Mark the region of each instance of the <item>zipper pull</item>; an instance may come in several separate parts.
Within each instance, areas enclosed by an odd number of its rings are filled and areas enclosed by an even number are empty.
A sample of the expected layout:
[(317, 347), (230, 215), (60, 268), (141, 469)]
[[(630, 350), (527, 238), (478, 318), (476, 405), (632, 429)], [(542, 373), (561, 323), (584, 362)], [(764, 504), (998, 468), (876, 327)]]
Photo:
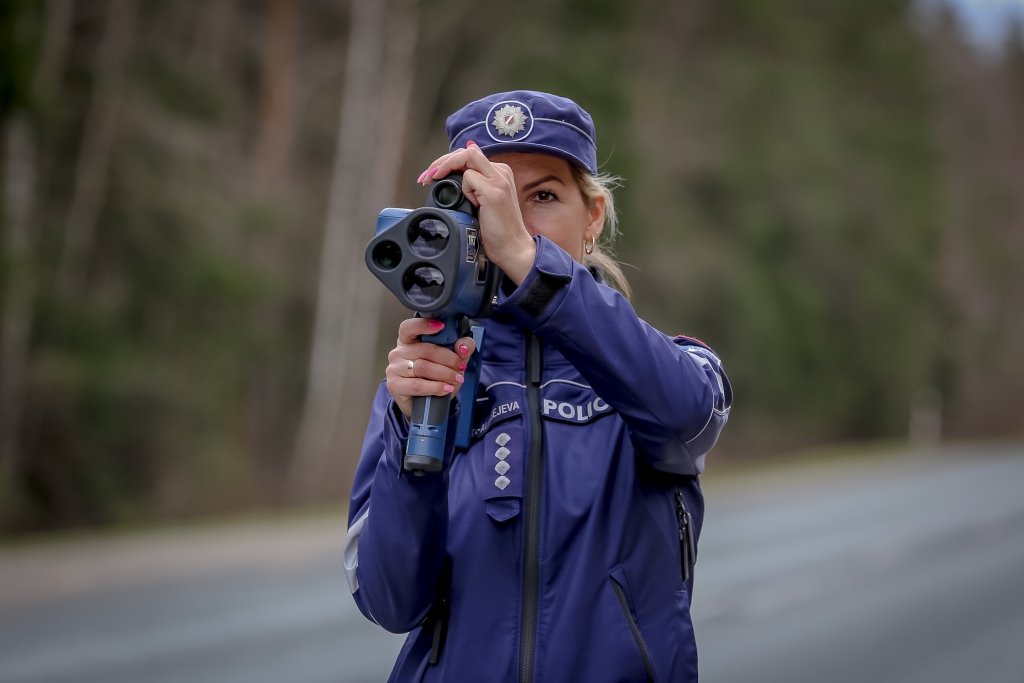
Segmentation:
[(696, 546), (690, 516), (685, 507), (681, 491), (677, 488), (675, 492), (676, 512), (679, 528), (678, 527), (681, 562), (681, 574), (684, 582), (689, 580), (696, 557)]
[(696, 562), (697, 552), (696, 544), (693, 527), (691, 523), (690, 515), (686, 512), (686, 519), (687, 541), (689, 552), (689, 560), (691, 569)]
[(538, 386), (541, 382), (541, 371), (542, 367), (541, 346), (541, 339), (535, 335), (528, 333), (528, 346), (527, 353), (529, 354), (528, 359), (527, 366), (530, 371), (530, 375), (527, 381)]

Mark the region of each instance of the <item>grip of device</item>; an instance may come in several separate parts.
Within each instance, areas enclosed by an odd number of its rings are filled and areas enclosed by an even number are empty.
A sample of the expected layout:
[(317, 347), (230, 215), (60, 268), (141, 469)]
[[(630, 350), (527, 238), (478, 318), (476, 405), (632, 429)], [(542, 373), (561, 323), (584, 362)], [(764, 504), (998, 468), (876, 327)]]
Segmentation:
[[(447, 394), (443, 396), (422, 396), (413, 398), (409, 434), (403, 468), (410, 471), (435, 472), (441, 470), (446, 437), (451, 395)], [(421, 335), (421, 341), (433, 343), (450, 348), (459, 337), (459, 315), (437, 315), (437, 319), (444, 323), (444, 328), (434, 335)]]
[(404, 469), (412, 471), (417, 470), (431, 472), (439, 471), (442, 465), (451, 396), (447, 394), (443, 396), (419, 396), (413, 398), (409, 434), (404, 461)]

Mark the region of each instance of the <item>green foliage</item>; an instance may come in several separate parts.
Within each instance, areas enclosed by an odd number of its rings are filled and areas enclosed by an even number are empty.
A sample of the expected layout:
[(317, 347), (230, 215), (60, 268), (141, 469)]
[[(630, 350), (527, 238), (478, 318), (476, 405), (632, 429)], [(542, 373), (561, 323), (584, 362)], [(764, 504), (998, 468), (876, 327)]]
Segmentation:
[(42, 4), (36, 0), (5, 0), (0, 6), (0, 118), (4, 117), (14, 107), (26, 105), (30, 100), (31, 71), (35, 61), (39, 40)]
[[(117, 523), (145, 517), (217, 510), (274, 494), (258, 482), (281, 468), (287, 436), (263, 438), (270, 431), (283, 432), (295, 417), (297, 401), (271, 416), (258, 404), (267, 382), (282, 374), (301, 376), (305, 334), (285, 322), (300, 279), (285, 277), (278, 243), (296, 238), (286, 230), (297, 221), (294, 208), (285, 202), (252, 203), (236, 175), (242, 163), (227, 141), (233, 128), (248, 125), (224, 97), (233, 92), (197, 64), (173, 53), (189, 40), (174, 34), (174, 24), (196, 8), (161, 9), (159, 14), (144, 4), (129, 57), (103, 202), (84, 287), (61, 293), (53, 277), (58, 267), (85, 114), (95, 83), (92, 77), (65, 81), (60, 105), (78, 107), (71, 114), (55, 118), (43, 139), (50, 176), (41, 183), (42, 198), (35, 240), (41, 263), (26, 412), (20, 435), (23, 446), (18, 483), (1, 482), (0, 525), (15, 528)], [(87, 12), (78, 23), (90, 31), (78, 46), (89, 57), (101, 38), (103, 12)], [(271, 446), (279, 463), (261, 463), (253, 457)], [(276, 383), (292, 398), (295, 379)]]
[[(644, 168), (639, 182), (647, 187), (640, 222), (665, 228), (644, 231), (642, 249), (669, 244), (677, 267), (670, 282), (688, 292), (673, 308), (646, 308), (660, 324), (679, 325), (712, 343), (722, 354), (737, 392), (737, 414), (762, 414), (793, 429), (835, 438), (873, 438), (903, 433), (911, 393), (925, 381), (936, 354), (931, 304), (935, 296), (939, 230), (937, 158), (928, 125), (929, 97), (923, 48), (906, 24), (904, 3), (882, 2), (822, 6), (749, 1), (716, 3), (705, 20), (715, 37), (691, 47), (670, 80), (659, 81), (671, 103), (663, 122), (674, 121), (679, 136), (711, 139), (688, 143), (705, 158), (693, 163), (681, 158), (678, 170), (658, 166)], [(638, 299), (667, 283), (642, 277)], [(686, 155), (686, 146), (669, 142), (670, 154)]]
[(137, 65), (137, 79), (146, 86), (151, 96), (170, 112), (188, 119), (211, 123), (218, 123), (223, 118), (223, 103), (218, 95), (216, 83), (205, 74), (189, 68), (178, 59), (169, 60), (154, 52), (149, 52)]
[(727, 282), (725, 308), (704, 312), (708, 317), (732, 310), (736, 318), (725, 335), (723, 352), (740, 360), (735, 374), (740, 389), (750, 389), (751, 403), (760, 408), (805, 404), (803, 415), (821, 420), (841, 437), (869, 437), (897, 433), (903, 428), (910, 394), (921, 379), (922, 368), (914, 361), (930, 355), (926, 307), (932, 291), (938, 233), (935, 175), (927, 153), (927, 133), (920, 124), (927, 110), (911, 88), (891, 103), (858, 98), (855, 83), (823, 68), (821, 72), (776, 80), (772, 99), (738, 103), (740, 112), (758, 112), (737, 125), (748, 135), (724, 160), (723, 177), (727, 205), (744, 208), (718, 227), (732, 243), (738, 262)]
[(225, 430), (230, 430), (248, 367), (257, 355), (260, 332), (252, 323), (255, 307), (270, 294), (270, 283), (236, 254), (218, 248), (210, 242), (208, 222), (160, 191), (182, 181), (172, 172), (149, 176), (127, 160), (121, 161), (131, 172), (115, 180), (104, 225), (103, 260), (90, 297), (84, 301), (54, 300), (44, 316), (37, 341), (40, 382), (48, 395), (41, 396), (40, 432), (46, 437), (39, 450), (63, 455), (61, 475), (35, 468), (36, 508), (70, 515), (77, 521), (107, 522), (128, 520), (145, 510), (146, 500), (158, 493), (163, 478), (194, 478), (188, 493), (191, 505), (202, 505), (212, 470), (232, 468), (243, 455), (236, 444), (224, 449)]

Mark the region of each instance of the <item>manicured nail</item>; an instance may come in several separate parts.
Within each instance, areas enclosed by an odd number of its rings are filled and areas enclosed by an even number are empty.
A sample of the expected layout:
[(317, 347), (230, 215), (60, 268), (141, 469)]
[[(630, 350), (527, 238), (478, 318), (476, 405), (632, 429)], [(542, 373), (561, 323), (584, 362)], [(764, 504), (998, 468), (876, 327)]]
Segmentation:
[(470, 146), (477, 146), (475, 142), (473, 140), (469, 140), (467, 143), (467, 148)]
[(428, 327), (434, 330), (438, 330), (443, 329), (444, 323), (440, 321), (434, 320), (428, 323)]
[(417, 181), (419, 183), (423, 183), (424, 179), (425, 174), (426, 176), (426, 171), (424, 171), (419, 177)]
[(450, 393), (454, 392), (454, 387), (450, 385), (446, 384), (444, 386), (444, 391), (448, 393)]
[(465, 371), (467, 368), (467, 363), (464, 361), (460, 361), (458, 368), (461, 371)]
[(428, 175), (432, 178), (436, 173), (439, 169), (439, 167), (431, 170), (430, 170)]
[(465, 344), (461, 344), (458, 349), (461, 355), (465, 355), (464, 356), (469, 354), (469, 347)]
[(457, 374), (455, 378), (457, 383), (459, 384), (463, 384), (465, 380), (464, 379), (463, 375), (459, 374)]

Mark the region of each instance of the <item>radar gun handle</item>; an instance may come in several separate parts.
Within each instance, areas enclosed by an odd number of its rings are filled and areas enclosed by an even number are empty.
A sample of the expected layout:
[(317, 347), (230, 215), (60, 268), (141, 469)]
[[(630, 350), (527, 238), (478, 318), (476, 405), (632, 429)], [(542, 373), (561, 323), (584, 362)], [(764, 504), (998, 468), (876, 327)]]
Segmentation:
[[(436, 472), (441, 470), (444, 454), (451, 397), (450, 393), (443, 396), (418, 396), (413, 398), (408, 440), (403, 465), (404, 470), (416, 472)], [(421, 336), (421, 340), (451, 348), (459, 337), (461, 322), (466, 320), (464, 316), (444, 315), (437, 317), (446, 325), (438, 334)]]

